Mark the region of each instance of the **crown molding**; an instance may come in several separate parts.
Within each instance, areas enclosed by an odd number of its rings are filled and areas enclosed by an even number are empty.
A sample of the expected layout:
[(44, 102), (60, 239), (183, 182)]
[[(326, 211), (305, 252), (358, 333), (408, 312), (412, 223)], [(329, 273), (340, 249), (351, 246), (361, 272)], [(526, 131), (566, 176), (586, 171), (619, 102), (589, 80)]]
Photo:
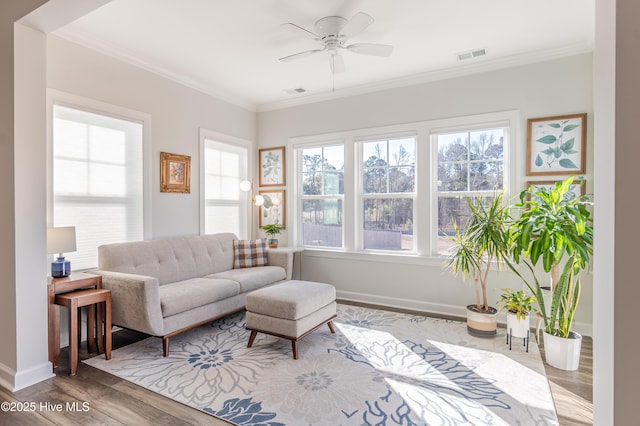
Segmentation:
[(184, 75), (172, 72), (164, 68), (151, 64), (136, 57), (132, 52), (95, 39), (88, 35), (78, 31), (73, 31), (67, 28), (62, 28), (51, 34), (58, 36), (71, 42), (114, 58), (129, 64), (153, 73), (170, 80), (244, 109), (252, 112), (256, 112), (257, 108), (256, 104), (246, 101), (231, 93), (206, 85), (204, 85)]
[(76, 31), (72, 31), (67, 28), (61, 28), (52, 34), (74, 43), (112, 57), (145, 70), (252, 112), (265, 112), (332, 100), (398, 88), (417, 85), (519, 66), (593, 52), (593, 47), (584, 42), (553, 49), (495, 59), (482, 59), (470, 64), (447, 68), (366, 84), (339, 89), (334, 92), (330, 91), (260, 104), (254, 104), (229, 92), (200, 83), (186, 76), (172, 72), (139, 59), (132, 53), (104, 42), (93, 39), (89, 35)]
[(264, 112), (348, 97), (397, 88), (417, 85), (465, 76), (541, 62), (582, 54), (593, 52), (593, 47), (580, 43), (559, 48), (489, 60), (481, 60), (474, 63), (456, 67), (443, 69), (367, 84), (338, 89), (334, 92), (327, 92), (267, 103), (257, 105), (256, 112)]

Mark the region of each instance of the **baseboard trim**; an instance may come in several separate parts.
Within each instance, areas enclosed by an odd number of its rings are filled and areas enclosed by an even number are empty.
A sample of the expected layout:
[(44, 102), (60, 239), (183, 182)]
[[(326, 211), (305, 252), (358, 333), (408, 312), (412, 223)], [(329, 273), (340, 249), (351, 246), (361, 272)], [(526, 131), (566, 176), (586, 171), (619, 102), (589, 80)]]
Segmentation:
[(458, 306), (433, 303), (428, 302), (391, 297), (369, 294), (344, 291), (337, 290), (337, 298), (342, 300), (354, 302), (364, 303), (386, 307), (420, 312), (426, 314), (432, 314), (456, 317), (464, 320), (466, 317), (466, 308)]
[[(344, 301), (362, 303), (404, 310), (415, 311), (429, 315), (453, 317), (457, 318), (463, 321), (466, 319), (466, 307), (428, 302), (416, 300), (406, 299), (362, 293), (337, 290), (337, 298)], [(584, 336), (592, 336), (592, 325), (584, 323), (575, 322), (573, 329)], [(506, 324), (506, 313), (499, 313), (498, 323), (502, 324)]]
[(11, 368), (1, 363), (0, 364), (0, 386), (12, 392), (20, 390), (55, 376), (53, 372), (53, 365), (48, 361), (28, 369), (17, 372)]

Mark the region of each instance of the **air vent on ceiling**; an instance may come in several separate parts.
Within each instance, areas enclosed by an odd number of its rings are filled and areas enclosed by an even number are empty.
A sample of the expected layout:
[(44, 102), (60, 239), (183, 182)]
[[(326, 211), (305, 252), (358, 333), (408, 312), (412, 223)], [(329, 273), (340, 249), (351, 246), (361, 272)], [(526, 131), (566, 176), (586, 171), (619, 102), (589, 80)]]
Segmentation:
[(304, 93), (307, 91), (305, 88), (301, 87), (298, 87), (294, 88), (284, 89), (285, 92), (291, 95), (299, 94)]
[(461, 61), (475, 58), (479, 57), (484, 56), (487, 54), (486, 48), (478, 48), (480, 49), (476, 49), (464, 52), (458, 53), (456, 55), (458, 60)]

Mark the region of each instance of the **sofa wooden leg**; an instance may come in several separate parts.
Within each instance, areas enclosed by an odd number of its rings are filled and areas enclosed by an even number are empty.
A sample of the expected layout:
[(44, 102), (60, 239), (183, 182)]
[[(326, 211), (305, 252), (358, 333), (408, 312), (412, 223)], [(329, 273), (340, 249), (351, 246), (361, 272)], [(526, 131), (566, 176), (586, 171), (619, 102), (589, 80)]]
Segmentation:
[(247, 347), (250, 348), (251, 348), (253, 344), (257, 334), (257, 331), (253, 330), (252, 329), (249, 340)]
[(294, 360), (298, 360), (298, 340), (292, 340), (292, 346), (293, 356)]
[(327, 324), (329, 328), (331, 333), (334, 334), (335, 334), (335, 330), (334, 325), (332, 321), (328, 321)]
[(170, 337), (166, 336), (165, 336), (161, 339), (163, 339), (163, 356), (166, 357), (168, 356), (170, 343)]

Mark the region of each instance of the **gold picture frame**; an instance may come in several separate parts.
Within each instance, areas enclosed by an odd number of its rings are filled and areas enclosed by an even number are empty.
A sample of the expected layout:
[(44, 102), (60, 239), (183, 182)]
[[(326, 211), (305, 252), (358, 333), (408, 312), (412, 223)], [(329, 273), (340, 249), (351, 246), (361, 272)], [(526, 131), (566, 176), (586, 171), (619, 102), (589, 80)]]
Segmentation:
[(269, 224), (278, 224), (282, 230), (286, 229), (286, 219), (285, 190), (261, 190), (258, 194), (264, 197), (264, 203), (259, 208), (259, 227)]
[(527, 159), (526, 170), (528, 176), (539, 176), (585, 174), (586, 168), (587, 113), (578, 113), (580, 114), (565, 115), (532, 119), (528, 119), (527, 134)]
[(190, 165), (191, 157), (186, 155), (182, 155), (164, 152), (160, 152), (160, 175), (161, 179), (160, 186), (160, 192), (177, 193), (190, 193)]
[(286, 186), (286, 180), (285, 146), (280, 147), (259, 149), (259, 187), (278, 186)]

